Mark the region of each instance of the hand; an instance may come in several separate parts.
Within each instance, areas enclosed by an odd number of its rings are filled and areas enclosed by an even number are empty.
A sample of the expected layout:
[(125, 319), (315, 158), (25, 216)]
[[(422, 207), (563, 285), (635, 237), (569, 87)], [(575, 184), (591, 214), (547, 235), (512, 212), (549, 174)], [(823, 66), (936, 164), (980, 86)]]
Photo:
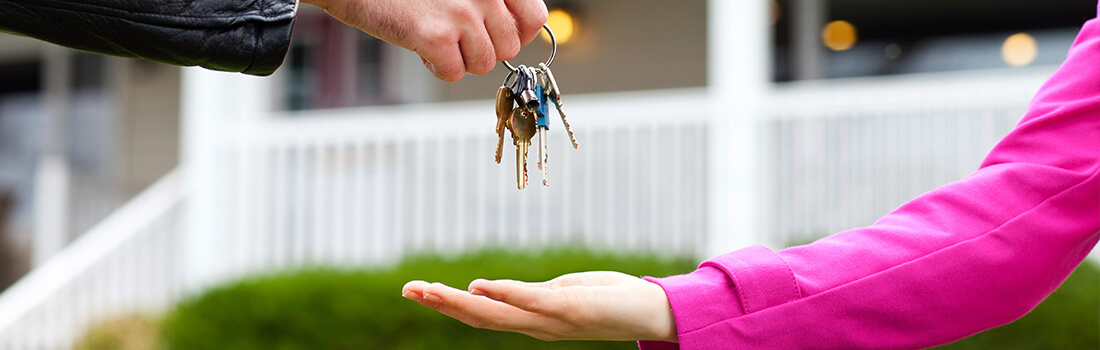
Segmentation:
[(460, 80), (466, 71), (477, 75), (488, 73), (498, 61), (512, 59), (519, 51), (521, 46), (533, 40), (546, 20), (548, 11), (542, 0), (301, 0), (322, 8), (331, 16), (372, 36), (415, 52), (421, 57), (424, 64), (437, 78), (452, 82)]
[(676, 342), (677, 338), (675, 324), (667, 297), (660, 286), (636, 277), (616, 272), (584, 272), (564, 275), (546, 282), (530, 283), (506, 280), (491, 281), (480, 279), (471, 282), (468, 292), (455, 289), (442, 284), (413, 281), (406, 284), (401, 292), (403, 296), (474, 327), (522, 333), (541, 340), (659, 340)]

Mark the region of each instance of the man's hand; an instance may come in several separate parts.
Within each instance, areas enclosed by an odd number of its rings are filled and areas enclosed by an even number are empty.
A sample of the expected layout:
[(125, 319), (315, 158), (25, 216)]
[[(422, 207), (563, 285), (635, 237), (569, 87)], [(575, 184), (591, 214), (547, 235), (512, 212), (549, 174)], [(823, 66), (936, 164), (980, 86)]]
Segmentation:
[(616, 272), (584, 272), (564, 275), (546, 282), (530, 283), (506, 280), (489, 281), (480, 279), (471, 282), (468, 291), (457, 290), (442, 284), (413, 281), (406, 284), (401, 292), (403, 296), (474, 327), (522, 333), (543, 340), (650, 340), (677, 341), (677, 335), (674, 321), (666, 295), (660, 286), (629, 275)]
[(498, 61), (512, 59), (519, 51), (521, 46), (533, 40), (546, 20), (547, 10), (542, 0), (301, 0), (320, 7), (333, 17), (370, 35), (415, 52), (420, 55), (425, 65), (437, 78), (452, 82), (460, 80), (465, 73), (484, 74), (490, 71)]

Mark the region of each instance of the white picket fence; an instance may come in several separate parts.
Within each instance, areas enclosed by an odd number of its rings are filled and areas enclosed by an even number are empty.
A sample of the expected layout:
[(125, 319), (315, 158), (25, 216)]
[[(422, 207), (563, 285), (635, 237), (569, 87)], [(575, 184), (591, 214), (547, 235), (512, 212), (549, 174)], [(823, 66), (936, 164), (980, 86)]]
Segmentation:
[(536, 148), (531, 146), (528, 188), (516, 190), (515, 150), (507, 139), (501, 165), (493, 161), (496, 138), (493, 113), (482, 101), (425, 109), (409, 108), (312, 112), (306, 115), (283, 115), (262, 123), (244, 126), (228, 136), (237, 143), (225, 152), (223, 161), (233, 193), (226, 194), (232, 231), (242, 233), (237, 242), (240, 262), (248, 265), (320, 263), (387, 263), (411, 252), (455, 253), (488, 246), (531, 247), (572, 244), (629, 251), (658, 251), (670, 255), (695, 255), (703, 245), (705, 191), (703, 187), (706, 102), (701, 89), (647, 94), (652, 99), (624, 95), (605, 98), (626, 100), (626, 104), (610, 103), (605, 99), (578, 97), (566, 102), (581, 148), (573, 150), (561, 127), (553, 127), (550, 134), (550, 187), (541, 186), (541, 173), (535, 165)]
[(70, 349), (77, 337), (96, 321), (136, 312), (154, 312), (163, 310), (179, 300), (183, 286), (180, 282), (178, 241), (180, 232), (177, 220), (186, 197), (177, 175), (173, 171), (78, 238), (59, 253), (0, 294), (0, 349)]
[[(226, 266), (226, 278), (308, 265), (375, 266), (392, 263), (410, 253), (453, 254), (486, 247), (516, 248), (576, 244), (602, 249), (700, 257), (707, 244), (707, 179), (707, 127), (713, 115), (705, 89), (570, 96), (565, 105), (581, 147), (573, 151), (559, 127), (551, 130), (551, 188), (542, 187), (532, 162), (529, 188), (516, 191), (514, 155), (507, 143), (502, 164), (492, 161), (495, 140), (491, 104), (485, 101), (438, 105), (371, 108), (275, 115), (225, 131), (219, 140), (216, 182), (192, 189), (215, 192), (212, 210), (221, 218), (216, 239), (225, 255), (209, 255)], [(973, 171), (992, 144), (1014, 124), (1048, 70), (1029, 71), (953, 74), (831, 83), (825, 86), (783, 86), (772, 92), (765, 118), (758, 124), (760, 164), (740, 164), (759, 172), (761, 228), (772, 246), (801, 241), (867, 223), (915, 195)], [(160, 313), (187, 291), (185, 244), (177, 244), (198, 233), (182, 230), (178, 222), (193, 195), (171, 174), (101, 223), (43, 267), (0, 296), (0, 349), (58, 349), (71, 347), (75, 336), (100, 319), (136, 312)]]
[(1049, 74), (1050, 69), (1040, 68), (1023, 71), (986, 71), (876, 79), (857, 79), (820, 84), (787, 85), (774, 93), (767, 119), (759, 131), (763, 137), (761, 168), (762, 185), (766, 187), (758, 201), (767, 208), (762, 213), (767, 217), (761, 228), (776, 246), (806, 242), (846, 229), (868, 225), (910, 199), (946, 183), (958, 180), (975, 171), (991, 148), (1017, 124), (1034, 94)]

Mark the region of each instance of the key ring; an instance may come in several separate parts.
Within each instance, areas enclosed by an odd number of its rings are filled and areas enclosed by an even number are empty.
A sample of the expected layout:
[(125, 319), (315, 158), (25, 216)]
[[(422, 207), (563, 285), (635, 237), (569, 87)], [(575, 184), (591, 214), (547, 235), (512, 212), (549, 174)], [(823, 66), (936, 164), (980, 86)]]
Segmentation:
[(518, 78), (518, 69), (514, 69), (514, 70), (508, 73), (503, 83), (502, 82), (502, 86), (508, 86), (508, 81), (514, 77)]
[[(555, 57), (557, 48), (556, 38), (551, 30), (545, 23), (542, 27), (549, 34), (552, 44), (552, 50), (550, 55), (548, 59), (545, 64), (548, 68), (551, 65)], [(505, 65), (512, 73), (515, 73), (519, 70), (507, 61), (502, 61)]]

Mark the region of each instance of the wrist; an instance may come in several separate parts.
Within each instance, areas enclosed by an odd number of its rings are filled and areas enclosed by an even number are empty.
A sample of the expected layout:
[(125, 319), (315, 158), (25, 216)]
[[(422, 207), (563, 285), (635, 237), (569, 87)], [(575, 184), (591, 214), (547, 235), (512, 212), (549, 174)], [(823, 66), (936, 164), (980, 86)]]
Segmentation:
[(678, 342), (678, 336), (675, 319), (666, 293), (660, 285), (649, 281), (644, 281), (650, 286), (646, 289), (650, 290), (651, 299), (655, 308), (653, 318), (652, 340), (656, 340), (670, 342)]

